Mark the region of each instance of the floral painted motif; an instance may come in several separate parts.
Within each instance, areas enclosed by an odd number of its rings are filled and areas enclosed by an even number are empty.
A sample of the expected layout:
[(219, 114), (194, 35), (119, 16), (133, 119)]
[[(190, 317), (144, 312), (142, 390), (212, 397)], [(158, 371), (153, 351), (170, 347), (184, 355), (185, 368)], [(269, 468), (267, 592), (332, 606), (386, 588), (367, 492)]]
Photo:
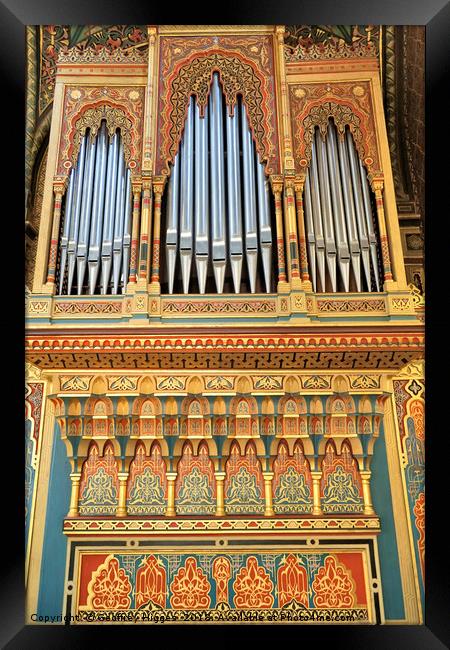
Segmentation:
[(295, 447), (293, 456), (289, 456), (287, 448), (285, 444), (280, 444), (277, 457), (274, 462), (273, 497), (273, 505), (275, 513), (299, 513), (312, 511), (312, 483), (309, 464), (305, 457), (301, 446), (298, 443)]
[(80, 485), (80, 490), (79, 511), (81, 515), (98, 515), (115, 514), (118, 503), (118, 484), (117, 467), (112, 449), (109, 445), (105, 448), (104, 457), (99, 457), (97, 445), (93, 444), (90, 449), (88, 458), (83, 465), (82, 475)]
[(171, 606), (175, 609), (206, 609), (210, 606), (211, 600), (209, 595), (210, 589), (210, 584), (202, 569), (197, 567), (197, 560), (193, 557), (188, 557), (185, 563), (184, 567), (180, 568), (173, 580), (171, 587), (172, 595), (170, 599)]
[(364, 511), (364, 502), (362, 492), (362, 486), (356, 460), (352, 456), (350, 449), (347, 443), (343, 443), (341, 455), (337, 455), (332, 444), (327, 445), (326, 452), (322, 468), (323, 473), (322, 477), (321, 486), (322, 510), (326, 513), (359, 513)]
[(237, 608), (246, 609), (257, 609), (255, 608), (267, 609), (273, 606), (274, 600), (272, 593), (274, 585), (264, 567), (258, 565), (258, 560), (254, 555), (247, 559), (246, 566), (241, 568), (234, 582), (233, 588), (235, 593), (234, 599), (234, 603)]
[(200, 445), (198, 455), (194, 457), (191, 446), (189, 443), (184, 446), (182, 457), (178, 466), (178, 474), (176, 486), (176, 506), (178, 514), (210, 514), (214, 513), (216, 508), (214, 470), (212, 462), (209, 457), (208, 448), (205, 444)]
[(151, 603), (164, 607), (166, 603), (166, 595), (167, 591), (166, 580), (166, 572), (163, 562), (153, 555), (149, 555), (142, 563), (136, 574), (136, 608), (142, 608)]
[(301, 564), (301, 560), (293, 554), (289, 554), (284, 560), (279, 568), (277, 577), (278, 581), (278, 599), (280, 607), (294, 600), (296, 602), (308, 607), (308, 578), (306, 568)]
[(261, 466), (258, 460), (253, 445), (247, 446), (246, 455), (240, 456), (238, 447), (234, 445), (231, 450), (226, 466), (225, 497), (225, 508), (227, 513), (244, 513), (251, 514), (264, 512), (264, 507), (263, 486)]
[(314, 580), (312, 586), (314, 593), (314, 603), (317, 608), (349, 608), (354, 606), (355, 602), (355, 597), (353, 584), (345, 568), (337, 564), (336, 559), (332, 556), (328, 556), (325, 560), (325, 567), (320, 567)]
[(129, 609), (131, 602), (130, 593), (132, 588), (129, 580), (123, 568), (119, 568), (119, 561), (113, 556), (109, 556), (93, 575), (88, 588), (89, 595), (88, 600), (88, 607), (95, 610), (124, 610)]
[(145, 455), (145, 449), (143, 445), (139, 444), (136, 450), (135, 457), (131, 463), (128, 484), (127, 507), (129, 514), (157, 514), (161, 515), (165, 513), (167, 502), (167, 485), (165, 465), (159, 445), (156, 443), (152, 446), (150, 458)]

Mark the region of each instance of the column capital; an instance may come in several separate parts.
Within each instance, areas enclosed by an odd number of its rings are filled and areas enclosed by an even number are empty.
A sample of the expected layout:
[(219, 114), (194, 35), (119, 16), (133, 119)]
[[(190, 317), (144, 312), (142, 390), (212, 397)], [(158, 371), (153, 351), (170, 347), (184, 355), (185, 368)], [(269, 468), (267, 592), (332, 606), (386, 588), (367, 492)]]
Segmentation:
[(274, 475), (274, 473), (273, 471), (265, 472), (263, 470), (262, 474), (265, 481), (269, 481), (273, 479)]
[(175, 481), (177, 477), (177, 472), (166, 472), (166, 479), (169, 481)]
[(215, 473), (214, 471), (215, 478), (220, 481), (224, 480), (226, 476), (226, 472), (222, 471), (216, 471)]

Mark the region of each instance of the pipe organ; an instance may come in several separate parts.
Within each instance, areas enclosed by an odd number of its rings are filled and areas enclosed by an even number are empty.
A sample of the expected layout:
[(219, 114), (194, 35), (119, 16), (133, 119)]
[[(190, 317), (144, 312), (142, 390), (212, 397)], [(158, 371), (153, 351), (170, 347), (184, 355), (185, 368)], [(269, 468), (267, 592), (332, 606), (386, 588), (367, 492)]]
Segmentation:
[(257, 154), (244, 102), (240, 95), (232, 111), (225, 104), (218, 73), (214, 72), (207, 105), (203, 116), (192, 95), (189, 100), (183, 135), (171, 169), (167, 193), (166, 222), (166, 258), (169, 294), (174, 293), (177, 259), (180, 263), (183, 293), (190, 293), (192, 258), (194, 254), (200, 295), (205, 293), (208, 267), (212, 262), (216, 293), (223, 293), (226, 268), (231, 268), (234, 292), (241, 293), (242, 266), (245, 257), (247, 267), (250, 293), (255, 293), (258, 268), (267, 293), (271, 292), (272, 252), (272, 232), (269, 182), (265, 172), (265, 166)]
[[(58, 52), (34, 283), (27, 297), (27, 594), (27, 613), (77, 615), (82, 623), (114, 621), (131, 613), (133, 622), (246, 622), (419, 623), (422, 619), (424, 530), (423, 445), (423, 335), (416, 300), (406, 282), (374, 42), (355, 51), (347, 44), (305, 48), (302, 28), (295, 48), (282, 26), (120, 26), (87, 30), (95, 45)], [(116, 43), (121, 34), (122, 45), (111, 51), (98, 42)]]
[(77, 163), (70, 173), (62, 223), (58, 290), (60, 295), (71, 295), (75, 289), (77, 294), (112, 294), (125, 293), (129, 270), (132, 214), (130, 170), (126, 168), (120, 130), (109, 137), (105, 121), (103, 121), (97, 134), (92, 138), (89, 132), (82, 136)]
[[(376, 237), (370, 190), (366, 171), (356, 150), (352, 135), (348, 128), (342, 136), (338, 135), (336, 127), (330, 118), (325, 137), (320, 134), (319, 128), (315, 129), (312, 144), (311, 162), (305, 179), (304, 201), (309, 260), (314, 291), (326, 291), (329, 285), (332, 291), (381, 291), (380, 274), (379, 245)], [(354, 280), (350, 289), (351, 275)]]

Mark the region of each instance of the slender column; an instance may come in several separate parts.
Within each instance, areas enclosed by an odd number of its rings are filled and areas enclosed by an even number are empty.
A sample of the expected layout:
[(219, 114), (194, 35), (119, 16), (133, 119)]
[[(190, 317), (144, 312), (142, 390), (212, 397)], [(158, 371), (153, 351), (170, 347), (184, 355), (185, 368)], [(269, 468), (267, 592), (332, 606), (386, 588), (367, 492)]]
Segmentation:
[(153, 233), (151, 283), (150, 292), (153, 293), (160, 293), (160, 233), (161, 211), (161, 201), (165, 180), (165, 178), (158, 177), (154, 179), (154, 192), (155, 196), (154, 203)]
[(119, 486), (119, 494), (118, 507), (116, 513), (117, 517), (127, 517), (126, 498), (128, 472), (118, 472)]
[(296, 177), (294, 186), (295, 192), (299, 238), (300, 269), (302, 281), (309, 282), (310, 280), (307, 255), (307, 247), (305, 226), (303, 208), (303, 189), (305, 180), (304, 175), (300, 177)]
[(323, 515), (322, 511), (320, 495), (320, 483), (322, 475), (322, 471), (312, 471), (311, 475), (313, 483), (313, 515)]
[(177, 476), (177, 472), (167, 472), (166, 476), (168, 483), (168, 494), (167, 507), (165, 515), (168, 517), (172, 517), (176, 516), (175, 501), (175, 483)]
[(275, 200), (276, 225), (277, 233), (278, 272), (278, 283), (287, 283), (286, 272), (286, 266), (284, 248), (283, 223), (282, 216), (282, 206), (281, 195), (283, 184), (283, 180), (281, 176), (271, 176), (271, 182)]
[(290, 255), (291, 266), (290, 264), (292, 286), (297, 288), (301, 287), (300, 271), (299, 264), (298, 235), (297, 237), (296, 217), (294, 191), (294, 180), (291, 178), (285, 178), (286, 215), (287, 227)]
[(363, 493), (364, 503), (364, 515), (374, 515), (375, 513), (371, 497), (370, 482), (371, 472), (368, 470), (361, 470), (360, 474), (362, 482)]
[(140, 251), (139, 258), (139, 280), (145, 283), (148, 281), (149, 249), (150, 221), (151, 205), (151, 196), (152, 182), (150, 178), (144, 178), (142, 185), (143, 189), (142, 208), (141, 221), (140, 242), (139, 247)]
[(369, 180), (375, 194), (380, 240), (384, 277), (384, 281), (393, 280), (388, 238), (387, 235), (386, 224), (383, 200), (383, 188), (384, 184), (382, 178), (377, 178), (370, 175)]
[(270, 517), (274, 516), (273, 504), (272, 485), (272, 481), (274, 474), (273, 472), (263, 472), (264, 483), (265, 501), (265, 508), (264, 515)]
[(53, 285), (55, 284), (56, 265), (57, 261), (58, 246), (61, 212), (62, 199), (65, 188), (65, 180), (61, 183), (55, 183), (54, 188), (55, 200), (54, 202), (53, 217), (51, 239), (48, 265), (47, 282)]
[(133, 198), (133, 217), (132, 232), (130, 258), (130, 265), (129, 282), (136, 283), (137, 277), (137, 263), (139, 236), (141, 192), (141, 183), (132, 184)]
[(79, 493), (81, 474), (80, 472), (74, 472), (70, 474), (71, 483), (71, 491), (70, 506), (68, 514), (68, 517), (75, 517), (79, 515), (78, 505), (79, 497)]
[(224, 498), (224, 484), (226, 473), (224, 472), (215, 472), (216, 486), (216, 491), (217, 495), (216, 500), (216, 510), (215, 515), (221, 517), (225, 515)]

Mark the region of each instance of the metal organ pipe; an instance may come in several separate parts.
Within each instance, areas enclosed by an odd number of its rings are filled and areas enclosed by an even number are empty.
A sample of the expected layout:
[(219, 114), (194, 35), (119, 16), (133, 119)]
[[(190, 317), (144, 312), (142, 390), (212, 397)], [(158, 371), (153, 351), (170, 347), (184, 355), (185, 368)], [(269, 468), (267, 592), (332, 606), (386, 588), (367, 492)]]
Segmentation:
[(211, 205), (213, 266), (217, 291), (220, 295), (222, 293), (225, 275), (226, 257), (225, 226), (225, 204), (223, 139), (222, 122), (222, 96), (219, 85), (218, 74), (214, 72), (212, 90), (209, 98), (210, 106), (211, 172), (211, 184), (214, 189), (211, 194)]
[(350, 168), (348, 156), (348, 151), (345, 140), (338, 136), (338, 145), (340, 169), (343, 189), (343, 193), (346, 215), (346, 221), (350, 243), (351, 252), (358, 250), (358, 255), (352, 253), (352, 264), (358, 292), (362, 291), (361, 280), (360, 258), (359, 253), (360, 247), (358, 237), (358, 232), (356, 222), (355, 209), (351, 181)]
[(64, 220), (63, 229), (61, 240), (60, 274), (59, 279), (59, 294), (62, 294), (63, 283), (67, 258), (67, 248), (71, 221), (73, 217), (75, 191), (77, 186), (77, 178), (78, 174), (77, 165), (71, 171), (69, 180), (68, 191), (66, 199)]
[(113, 256), (113, 288), (112, 292), (114, 295), (118, 293), (118, 287), (120, 279), (123, 247), (124, 214), (125, 200), (125, 162), (123, 154), (123, 144), (121, 139), (119, 147), (119, 163), (116, 193), (114, 225)]
[(238, 106), (236, 105), (234, 109), (234, 115), (226, 115), (227, 149), (227, 165), (229, 228), (230, 258), (235, 293), (239, 293), (241, 280), (243, 249), (242, 228), (241, 192), (240, 169), (239, 140), (238, 119)]
[(241, 119), (243, 151), (244, 205), (245, 235), (246, 255), (250, 282), (251, 292), (255, 293), (257, 262), (257, 251), (258, 245), (256, 225), (257, 216), (256, 211), (255, 176), (253, 146), (251, 132), (248, 126), (245, 106), (243, 102), (241, 105)]
[(122, 293), (125, 293), (128, 280), (130, 257), (131, 234), (132, 220), (132, 198), (131, 177), (130, 170), (126, 169), (126, 179), (125, 183), (126, 187), (125, 196), (124, 221), (123, 248), (122, 282)]
[[(345, 219), (345, 210), (343, 201), (341, 180), (339, 168), (337, 146), (334, 130), (334, 125), (329, 121), (327, 132), (326, 144), (327, 152), (331, 191), (338, 257), (339, 268), (344, 282), (345, 291), (349, 292), (350, 258)], [(352, 242), (352, 257), (355, 253), (359, 257), (359, 246), (357, 242)]]
[(89, 229), (92, 203), (93, 193), (93, 186), (96, 154), (97, 150), (98, 139), (96, 138), (87, 145), (86, 161), (86, 165), (83, 183), (83, 193), (77, 251), (77, 294), (81, 296), (86, 268), (87, 249), (89, 241)]
[(350, 163), (353, 190), (357, 221), (363, 264), (367, 285), (370, 291), (371, 284), (370, 271), (369, 245), (364, 211), (364, 207), (358, 161), (359, 157), (356, 151), (352, 136), (348, 128), (346, 131), (346, 137)]
[(102, 258), (101, 289), (101, 293), (106, 294), (109, 283), (112, 263), (112, 245), (115, 209), (117, 177), (119, 157), (119, 144), (120, 134), (116, 132), (109, 143), (108, 150), (107, 178), (105, 196), (105, 205), (103, 225), (103, 237), (101, 254)]
[(322, 291), (325, 291), (325, 243), (323, 231), (322, 216), (319, 183), (315, 143), (315, 139), (313, 136), (312, 145), (311, 161), (310, 170), (310, 177), (311, 199), (316, 248), (316, 254), (318, 270)]
[(180, 157), (177, 151), (169, 180), (166, 217), (167, 221), (166, 242), (167, 266), (168, 275), (169, 293), (173, 294), (173, 287), (175, 272), (177, 247), (178, 241), (178, 220), (179, 198), (179, 177)]
[(90, 229), (88, 261), (89, 285), (89, 290), (90, 294), (94, 294), (99, 268), (101, 234), (105, 195), (106, 172), (107, 156), (107, 143), (106, 124), (103, 122), (99, 133), (98, 140), (94, 182), (94, 191)]
[(74, 207), (73, 217), (70, 222), (69, 236), (67, 249), (68, 263), (68, 283), (67, 294), (70, 295), (71, 293), (75, 263), (76, 249), (77, 245), (83, 189), (84, 170), (85, 164), (87, 135), (81, 139), (80, 149), (77, 164), (77, 184), (75, 192)]
[(264, 169), (264, 165), (259, 161), (255, 150), (257, 174), (258, 205), (260, 241), (266, 289), (267, 294), (270, 292), (270, 274), (272, 254), (272, 236), (270, 222), (269, 180), (266, 176)]
[(183, 139), (181, 143), (181, 179), (180, 202), (180, 250), (183, 287), (184, 293), (187, 294), (189, 290), (189, 282), (192, 257), (193, 229), (193, 129), (193, 97), (190, 97), (187, 117)]
[(312, 203), (310, 181), (310, 171), (308, 170), (305, 178), (304, 195), (304, 210), (306, 225), (307, 236), (310, 266), (312, 283), (314, 291), (316, 291), (316, 244), (314, 228)]
[(205, 107), (205, 113), (203, 118), (200, 118), (200, 109), (196, 103), (194, 110), (195, 138), (195, 253), (197, 273), (200, 293), (205, 294), (209, 251), (209, 176), (208, 153), (208, 106)]
[(320, 135), (319, 129), (316, 129), (315, 137), (318, 162), (318, 166), (321, 208), (325, 235), (325, 243), (327, 262), (333, 293), (337, 289), (336, 266), (336, 250), (330, 190), (329, 181), (328, 164), (326, 146), (324, 139)]
[(380, 291), (380, 282), (378, 269), (377, 248), (377, 243), (373, 223), (373, 218), (370, 197), (369, 185), (366, 172), (360, 158), (358, 157), (359, 168), (362, 185), (364, 208), (367, 226), (371, 257), (377, 291)]

